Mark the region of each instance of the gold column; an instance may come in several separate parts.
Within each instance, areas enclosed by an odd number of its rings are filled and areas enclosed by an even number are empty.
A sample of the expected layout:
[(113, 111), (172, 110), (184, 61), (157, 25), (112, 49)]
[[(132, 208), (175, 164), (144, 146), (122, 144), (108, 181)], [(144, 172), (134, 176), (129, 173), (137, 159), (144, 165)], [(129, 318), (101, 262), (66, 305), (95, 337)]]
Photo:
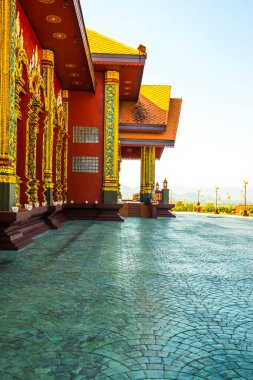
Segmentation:
[(28, 198), (28, 202), (32, 204), (38, 202), (38, 192), (39, 182), (36, 178), (37, 149), (37, 137), (39, 130), (39, 115), (42, 111), (43, 104), (40, 100), (33, 96), (28, 105), (29, 109), (28, 113), (29, 117), (27, 121), (27, 125), (26, 130), (27, 135), (26, 142), (27, 140), (26, 155), (26, 177), (28, 178), (27, 187), (28, 188), (26, 192)]
[(16, 169), (15, 165), (16, 153), (16, 123), (15, 100), (15, 57), (16, 39), (15, 30), (16, 8), (16, 0), (0, 0), (0, 7), (0, 79), (0, 210), (8, 210), (15, 205), (15, 195)]
[(105, 74), (105, 92), (104, 115), (104, 160), (103, 183), (103, 199), (104, 203), (117, 203), (118, 193), (119, 151), (119, 144), (118, 146), (119, 138), (119, 89), (119, 73), (116, 71), (107, 71)]
[(122, 161), (121, 150), (120, 142), (119, 141), (119, 146), (118, 150), (119, 148), (118, 159), (118, 199), (121, 200), (122, 200), (121, 188), (120, 181), (120, 177), (121, 165)]
[(142, 202), (146, 201), (144, 200), (144, 196), (146, 188), (146, 181), (145, 177), (146, 173), (146, 165), (145, 167), (146, 161), (145, 157), (146, 153), (146, 149), (147, 148), (143, 147), (141, 149), (141, 168), (140, 185), (140, 201)]
[(63, 186), (63, 201), (67, 201), (67, 194), (68, 186), (67, 182), (68, 174), (68, 110), (69, 94), (67, 90), (63, 90), (63, 113), (65, 129), (65, 136), (63, 149), (64, 159), (64, 166), (63, 173), (64, 171)]
[(53, 161), (53, 146), (54, 128), (55, 112), (54, 114), (55, 107), (54, 80), (54, 53), (49, 50), (43, 50), (43, 56), (42, 60), (43, 64), (42, 70), (45, 89), (45, 108), (48, 113), (45, 119), (45, 129), (43, 146), (44, 152), (43, 174), (44, 188), (44, 192), (47, 202), (51, 204), (53, 200), (53, 186), (54, 188), (53, 179)]
[(155, 180), (155, 147), (142, 147), (141, 150), (141, 181), (140, 198), (141, 202), (148, 203), (149, 200), (152, 194), (152, 190)]

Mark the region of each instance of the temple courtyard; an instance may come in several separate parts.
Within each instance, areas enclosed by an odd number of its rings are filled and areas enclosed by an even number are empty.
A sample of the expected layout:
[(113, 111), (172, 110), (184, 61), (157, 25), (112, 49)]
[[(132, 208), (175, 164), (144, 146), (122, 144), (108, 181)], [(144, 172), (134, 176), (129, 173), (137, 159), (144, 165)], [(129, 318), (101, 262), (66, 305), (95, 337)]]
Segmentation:
[(0, 379), (49, 380), (122, 379), (253, 379), (253, 220), (202, 215), (180, 215), (173, 219), (126, 218), (125, 223), (109, 222), (73, 221), (66, 222), (61, 229), (47, 232), (37, 237), (34, 243), (18, 252), (0, 251)]

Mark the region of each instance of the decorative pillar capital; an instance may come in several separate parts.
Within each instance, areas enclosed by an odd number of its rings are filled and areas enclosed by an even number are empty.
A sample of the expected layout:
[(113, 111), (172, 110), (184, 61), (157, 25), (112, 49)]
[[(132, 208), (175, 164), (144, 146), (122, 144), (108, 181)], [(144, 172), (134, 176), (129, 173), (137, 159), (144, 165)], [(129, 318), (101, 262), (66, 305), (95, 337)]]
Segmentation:
[(42, 52), (42, 59), (43, 65), (54, 66), (54, 52), (50, 50), (46, 49), (45, 48)]
[(67, 90), (63, 90), (62, 94), (62, 98), (63, 102), (68, 102), (69, 98), (69, 91)]
[(117, 71), (106, 71), (105, 76), (105, 80), (106, 84), (107, 82), (119, 84), (119, 72)]

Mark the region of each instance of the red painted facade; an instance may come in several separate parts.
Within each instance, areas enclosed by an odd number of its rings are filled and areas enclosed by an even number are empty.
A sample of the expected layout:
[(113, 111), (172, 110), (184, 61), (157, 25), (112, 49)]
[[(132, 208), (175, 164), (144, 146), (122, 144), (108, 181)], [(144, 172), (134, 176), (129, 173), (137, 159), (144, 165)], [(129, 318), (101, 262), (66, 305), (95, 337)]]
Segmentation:
[(24, 49), (26, 52), (29, 59), (31, 58), (33, 50), (34, 50), (36, 46), (38, 47), (39, 59), (39, 60), (41, 64), (42, 52), (42, 47), (24, 11), (22, 7), (18, 1), (17, 3), (17, 12), (19, 12), (20, 18), (20, 24), (22, 31), (23, 29), (24, 37)]
[[(90, 202), (98, 201), (99, 203), (102, 199), (102, 195), (101, 191), (102, 187), (103, 169), (103, 142), (104, 136), (103, 132), (104, 116), (104, 73), (96, 73), (97, 84), (96, 93), (84, 92), (69, 92), (69, 139), (68, 162), (68, 194), (67, 198), (69, 202), (72, 200), (76, 203), (84, 203), (86, 200)], [(99, 173), (80, 173), (72, 171), (72, 162), (73, 156), (94, 156), (99, 158)], [(99, 143), (73, 143), (73, 126), (94, 127), (99, 128)]]

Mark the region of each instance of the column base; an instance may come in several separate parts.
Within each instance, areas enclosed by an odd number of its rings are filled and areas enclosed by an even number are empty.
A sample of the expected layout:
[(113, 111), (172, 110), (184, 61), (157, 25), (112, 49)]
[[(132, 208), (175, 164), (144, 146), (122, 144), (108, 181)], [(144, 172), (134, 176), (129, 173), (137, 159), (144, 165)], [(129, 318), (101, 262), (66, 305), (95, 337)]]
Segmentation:
[(146, 205), (150, 204), (150, 201), (152, 194), (150, 193), (151, 194), (147, 193), (141, 193), (140, 196), (140, 202), (144, 203)]
[(162, 204), (168, 204), (169, 202), (169, 189), (162, 189)]
[(16, 201), (15, 190), (16, 184), (10, 183), (0, 183), (0, 210), (3, 211), (11, 211), (11, 207), (16, 205)]
[(116, 191), (103, 191), (103, 203), (108, 204), (106, 203), (110, 204), (113, 203), (117, 203), (118, 199), (118, 192)]
[(52, 205), (53, 203), (53, 189), (51, 188), (47, 188), (45, 192), (44, 193), (46, 201), (48, 205)]

